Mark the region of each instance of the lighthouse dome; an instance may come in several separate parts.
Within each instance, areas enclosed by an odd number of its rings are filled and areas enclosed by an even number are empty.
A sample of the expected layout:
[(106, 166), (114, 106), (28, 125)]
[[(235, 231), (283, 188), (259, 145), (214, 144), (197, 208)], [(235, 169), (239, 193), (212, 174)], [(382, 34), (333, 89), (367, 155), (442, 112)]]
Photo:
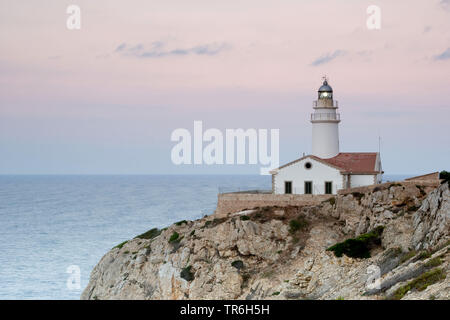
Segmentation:
[(324, 80), (323, 85), (319, 88), (318, 92), (333, 92), (332, 88), (328, 84), (327, 80)]

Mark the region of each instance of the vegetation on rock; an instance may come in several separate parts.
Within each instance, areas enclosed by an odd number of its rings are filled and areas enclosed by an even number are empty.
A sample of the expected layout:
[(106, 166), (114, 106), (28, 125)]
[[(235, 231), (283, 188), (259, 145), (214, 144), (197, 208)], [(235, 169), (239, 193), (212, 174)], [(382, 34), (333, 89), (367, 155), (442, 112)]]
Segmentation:
[(445, 171), (441, 171), (439, 175), (439, 179), (443, 179), (444, 180), (443, 183), (448, 182), (450, 181), (450, 172), (443, 170)]
[(289, 232), (292, 234), (298, 231), (307, 227), (308, 223), (304, 217), (302, 216), (300, 216), (295, 219), (294, 219), (289, 222)]
[(175, 230), (169, 239), (169, 242), (173, 242), (179, 239), (179, 235)]
[(237, 269), (239, 270), (243, 268), (244, 266), (244, 265), (243, 261), (239, 260), (236, 260), (232, 262), (231, 265)]
[(129, 241), (127, 240), (125, 241), (124, 241), (121, 243), (115, 246), (113, 249), (115, 248), (119, 248), (120, 249)]
[(398, 300), (402, 299), (410, 290), (416, 290), (421, 291), (425, 290), (428, 286), (443, 280), (446, 276), (442, 269), (437, 268), (424, 273), (413, 280), (409, 282), (395, 291), (392, 297), (393, 299)]
[(142, 234), (135, 237), (135, 238), (146, 239), (152, 239), (161, 234), (162, 231), (157, 228), (154, 228)]
[(194, 280), (194, 275), (191, 271), (191, 266), (186, 266), (188, 267), (183, 268), (180, 274), (180, 277), (187, 281), (191, 281)]
[(344, 241), (336, 244), (328, 248), (327, 251), (333, 251), (336, 257), (340, 257), (344, 254), (349, 257), (356, 258), (370, 258), (370, 249), (375, 245), (381, 245), (381, 235), (384, 229), (384, 226), (379, 226), (370, 232), (359, 236), (355, 238), (351, 238)]

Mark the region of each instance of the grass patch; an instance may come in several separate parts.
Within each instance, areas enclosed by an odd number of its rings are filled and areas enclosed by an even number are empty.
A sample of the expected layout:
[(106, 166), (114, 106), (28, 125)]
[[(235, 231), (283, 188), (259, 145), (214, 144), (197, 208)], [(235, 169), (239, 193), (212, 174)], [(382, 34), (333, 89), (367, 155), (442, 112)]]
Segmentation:
[(427, 259), (431, 257), (432, 253), (431, 251), (421, 251), (418, 256), (418, 257), (419, 260), (423, 260)]
[(169, 243), (177, 241), (179, 239), (179, 235), (176, 231), (174, 232), (173, 233), (169, 239), (168, 243), (169, 241)]
[(416, 256), (417, 252), (414, 250), (410, 250), (410, 251), (406, 253), (402, 256), (400, 260), (400, 264), (402, 264), (410, 259), (415, 256)]
[(191, 270), (191, 266), (186, 266), (188, 267), (183, 268), (180, 274), (180, 277), (187, 281), (191, 281), (194, 280), (194, 275)]
[(326, 249), (328, 251), (333, 251), (336, 257), (340, 257), (344, 254), (349, 257), (356, 258), (370, 258), (370, 250), (373, 246), (377, 245), (381, 245), (381, 235), (384, 229), (384, 226), (379, 226), (370, 232), (359, 236), (355, 238), (351, 238), (344, 241), (336, 244)]
[(214, 218), (213, 220), (209, 220), (205, 222), (204, 226), (201, 228), (211, 228), (216, 226), (227, 220), (227, 218)]
[(438, 266), (442, 264), (443, 262), (440, 257), (436, 257), (432, 259), (430, 259), (426, 264), (425, 262), (425, 266), (429, 268), (433, 268)]
[(308, 225), (308, 223), (304, 217), (300, 216), (296, 219), (294, 219), (289, 222), (289, 232), (292, 234), (307, 227)]
[(154, 228), (142, 234), (135, 237), (135, 238), (144, 239), (152, 239), (161, 234), (162, 230), (159, 230), (158, 228)]
[(393, 299), (398, 300), (402, 299), (409, 291), (413, 290), (424, 291), (428, 286), (443, 280), (446, 276), (442, 269), (437, 268), (424, 273), (415, 279), (409, 282), (395, 291), (392, 297)]
[(179, 221), (175, 223), (175, 225), (180, 226), (183, 224), (187, 224), (187, 221), (185, 220), (181, 220), (183, 221)]
[(123, 242), (119, 244), (114, 247), (113, 248), (113, 249), (116, 248), (120, 249), (129, 241), (127, 240), (125, 241), (123, 241)]

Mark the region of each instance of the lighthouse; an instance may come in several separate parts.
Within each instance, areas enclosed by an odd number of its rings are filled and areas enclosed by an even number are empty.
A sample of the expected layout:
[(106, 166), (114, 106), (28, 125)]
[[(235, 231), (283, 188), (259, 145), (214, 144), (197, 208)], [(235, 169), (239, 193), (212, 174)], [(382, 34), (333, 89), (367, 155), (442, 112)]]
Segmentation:
[(312, 155), (316, 156), (323, 159), (326, 159), (334, 157), (339, 154), (339, 132), (338, 128), (340, 120), (340, 116), (337, 112), (338, 104), (333, 98), (333, 91), (326, 78), (325, 78), (322, 85), (318, 91), (318, 99), (312, 103), (314, 111), (311, 115), (312, 131)]
[(311, 115), (312, 131), (312, 154), (299, 158), (271, 171), (272, 177), (272, 194), (305, 194), (312, 195), (337, 194), (338, 190), (364, 186), (381, 183), (383, 171), (379, 152), (339, 152), (339, 130), (340, 116), (337, 112), (338, 104), (333, 98), (333, 90), (325, 77), (323, 83), (318, 92), (318, 99), (312, 103), (314, 111)]

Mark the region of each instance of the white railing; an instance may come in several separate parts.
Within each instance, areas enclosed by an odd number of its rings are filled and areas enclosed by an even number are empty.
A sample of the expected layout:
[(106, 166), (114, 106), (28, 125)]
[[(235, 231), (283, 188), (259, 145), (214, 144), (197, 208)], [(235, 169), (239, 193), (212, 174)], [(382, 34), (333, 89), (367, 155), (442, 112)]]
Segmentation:
[(312, 113), (311, 115), (311, 119), (312, 121), (329, 120), (335, 120), (340, 121), (340, 114), (338, 113)]
[[(332, 104), (329, 106), (325, 106), (327, 107), (331, 107), (338, 108), (338, 102), (337, 100), (333, 100)], [(316, 108), (318, 107), (318, 101), (316, 100), (317, 101), (313, 101), (313, 107)], [(324, 104), (326, 105), (329, 103)]]

